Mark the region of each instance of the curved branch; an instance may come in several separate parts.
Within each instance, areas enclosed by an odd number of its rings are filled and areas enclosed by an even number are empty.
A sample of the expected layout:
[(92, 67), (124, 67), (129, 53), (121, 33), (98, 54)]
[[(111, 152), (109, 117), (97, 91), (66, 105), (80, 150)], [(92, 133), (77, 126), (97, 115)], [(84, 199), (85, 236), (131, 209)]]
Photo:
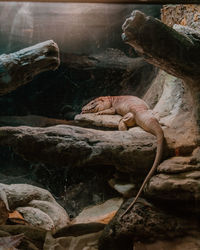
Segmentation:
[(200, 36), (197, 35), (195, 30), (193, 35), (192, 32), (184, 32), (184, 30), (178, 32), (174, 29), (166, 25), (157, 19), (147, 16), (139, 11), (134, 11), (131, 16), (131, 17), (126, 20), (122, 27), (123, 31), (122, 38), (124, 41), (132, 46), (145, 57), (146, 60), (171, 74), (181, 78), (196, 79), (200, 79), (200, 70), (199, 72), (200, 64)]
[(2, 54), (0, 57), (0, 95), (5, 94), (15, 89), (20, 86), (25, 84), (31, 81), (35, 75), (48, 70), (54, 70), (58, 67), (60, 63), (59, 54), (59, 50), (57, 45), (53, 40), (49, 40), (35, 45), (10, 54)]

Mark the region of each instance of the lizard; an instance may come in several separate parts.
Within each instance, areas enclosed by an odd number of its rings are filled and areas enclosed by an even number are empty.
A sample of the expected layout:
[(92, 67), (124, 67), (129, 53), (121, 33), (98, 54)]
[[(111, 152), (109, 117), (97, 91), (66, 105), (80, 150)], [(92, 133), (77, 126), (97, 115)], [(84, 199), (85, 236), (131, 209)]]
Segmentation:
[(102, 96), (95, 99), (91, 101), (86, 105), (82, 109), (82, 114), (89, 113), (95, 113), (98, 115), (109, 115), (118, 114), (122, 116), (121, 120), (119, 121), (118, 128), (121, 132), (122, 131), (128, 130), (128, 127), (132, 127), (137, 125), (147, 132), (151, 133), (157, 137), (157, 150), (153, 165), (145, 179), (142, 184), (137, 194), (132, 202), (125, 211), (120, 217), (122, 218), (134, 205), (137, 201), (143, 190), (146, 184), (147, 184), (157, 168), (161, 160), (163, 151), (164, 134), (161, 126), (158, 120), (154, 115), (152, 110), (150, 110), (146, 102), (138, 97), (129, 95), (125, 95), (123, 96)]

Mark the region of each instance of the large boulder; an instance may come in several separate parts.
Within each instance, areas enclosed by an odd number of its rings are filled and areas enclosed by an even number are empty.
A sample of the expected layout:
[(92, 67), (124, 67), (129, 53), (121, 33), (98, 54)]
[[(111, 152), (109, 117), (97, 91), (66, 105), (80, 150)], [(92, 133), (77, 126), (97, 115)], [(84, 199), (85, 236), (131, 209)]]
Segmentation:
[[(35, 161), (57, 165), (62, 165), (66, 166), (70, 165), (74, 167), (78, 166), (97, 165), (100, 163), (105, 166), (109, 165), (114, 166), (119, 170), (123, 172), (139, 172), (141, 173), (150, 168), (154, 159), (156, 147), (156, 138), (150, 134), (137, 127), (126, 131), (103, 131), (72, 126), (64, 125), (58, 125), (53, 127), (43, 128), (34, 128), (22, 126), (20, 127), (4, 127), (0, 128), (1, 145), (8, 145), (13, 147), (14, 151), (31, 161)], [(168, 150), (166, 146), (166, 151)]]
[[(185, 236), (192, 235), (195, 237), (195, 230), (199, 232), (199, 223), (195, 217), (190, 216), (184, 217), (180, 213), (178, 217), (173, 211), (168, 211), (162, 208), (156, 207), (141, 198), (135, 205), (129, 214), (124, 215), (124, 217), (120, 217), (124, 210), (130, 203), (133, 199), (129, 199), (126, 203), (123, 204), (118, 212), (111, 222), (106, 226), (100, 239), (99, 244), (99, 250), (109, 249), (110, 250), (133, 249), (133, 244), (139, 242), (144, 242), (148, 243), (165, 239), (172, 239)], [(138, 246), (136, 249), (140, 249)]]

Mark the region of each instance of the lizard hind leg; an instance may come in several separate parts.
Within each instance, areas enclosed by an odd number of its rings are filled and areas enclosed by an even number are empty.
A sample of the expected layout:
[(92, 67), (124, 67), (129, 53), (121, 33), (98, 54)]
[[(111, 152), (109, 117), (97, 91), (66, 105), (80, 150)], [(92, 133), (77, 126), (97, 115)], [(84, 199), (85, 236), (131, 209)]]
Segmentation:
[(126, 115), (122, 117), (119, 123), (118, 128), (121, 132), (122, 131), (128, 130), (128, 127), (132, 127), (135, 126), (136, 122), (135, 124), (134, 114), (132, 113), (127, 113)]

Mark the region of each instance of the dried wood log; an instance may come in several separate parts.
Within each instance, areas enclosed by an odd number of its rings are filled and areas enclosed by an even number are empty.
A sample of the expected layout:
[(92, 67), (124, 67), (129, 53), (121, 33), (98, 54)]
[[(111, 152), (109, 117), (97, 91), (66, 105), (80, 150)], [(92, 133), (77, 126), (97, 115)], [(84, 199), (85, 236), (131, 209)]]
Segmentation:
[(122, 27), (123, 31), (122, 37), (124, 41), (132, 46), (140, 53), (144, 56), (147, 61), (162, 69), (171, 74), (184, 79), (193, 79), (200, 80), (200, 56), (199, 58), (200, 50), (200, 34), (194, 30), (188, 27), (180, 30), (180, 25), (173, 27), (178, 29), (178, 31), (166, 25), (157, 19), (147, 16), (139, 11), (134, 11), (131, 16), (131, 17), (126, 20)]
[(42, 72), (50, 70), (54, 70), (58, 67), (60, 62), (59, 55), (59, 50), (57, 44), (51, 40), (46, 41), (10, 54), (2, 54), (0, 57), (0, 95), (5, 94), (15, 89), (20, 86), (25, 84), (31, 81), (34, 76)]

